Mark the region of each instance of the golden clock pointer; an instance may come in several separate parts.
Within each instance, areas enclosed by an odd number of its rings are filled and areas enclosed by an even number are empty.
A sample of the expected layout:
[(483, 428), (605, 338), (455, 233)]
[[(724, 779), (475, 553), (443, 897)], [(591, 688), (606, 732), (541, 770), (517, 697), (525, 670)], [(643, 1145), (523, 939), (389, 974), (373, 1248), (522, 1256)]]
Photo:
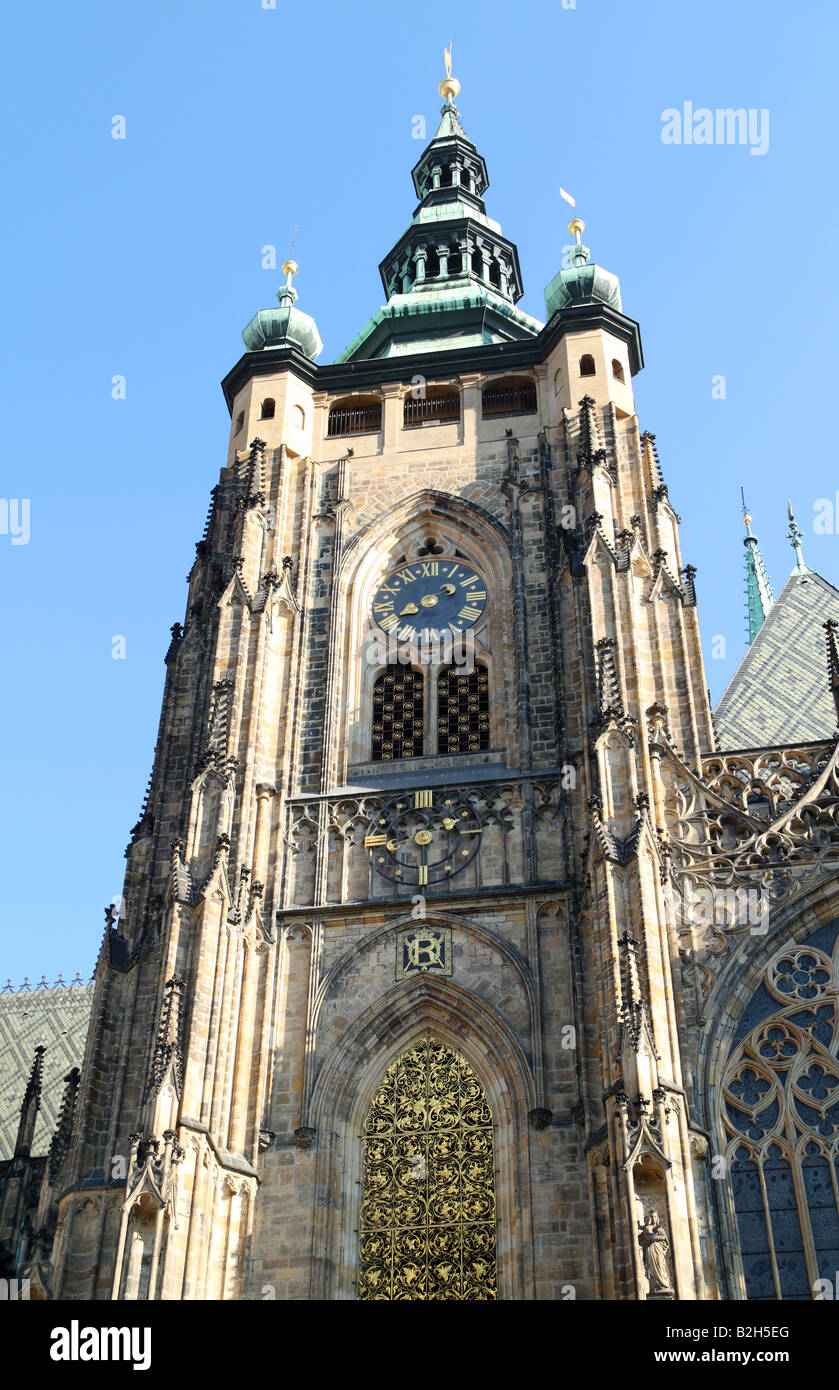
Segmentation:
[(445, 583), (440, 586), (443, 593), (449, 595), (453, 595), (456, 591), (455, 585), (449, 583)]
[(418, 606), (410, 602), (400, 613), (399, 616), (418, 614)]

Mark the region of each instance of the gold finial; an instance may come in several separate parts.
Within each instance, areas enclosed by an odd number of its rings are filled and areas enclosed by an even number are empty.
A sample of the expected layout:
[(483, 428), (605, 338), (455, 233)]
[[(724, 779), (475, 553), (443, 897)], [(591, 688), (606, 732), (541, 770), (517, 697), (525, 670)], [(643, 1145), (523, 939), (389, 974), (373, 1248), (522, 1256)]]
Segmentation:
[(282, 264), (282, 270), (286, 275), (286, 288), (290, 289), (293, 288), (292, 283), (292, 278), (299, 270), (299, 265), (292, 259), (290, 258)]
[(449, 45), (444, 48), (444, 62), (447, 76), (438, 84), (438, 90), (443, 98), (450, 103), (457, 97), (461, 89), (459, 81), (452, 77), (452, 44), (451, 39)]
[(575, 218), (568, 225), (568, 230), (575, 236), (577, 244), (581, 245), (581, 238), (582, 234), (585, 230), (585, 223), (581, 219)]
[(752, 517), (748, 510), (747, 505), (745, 501), (745, 497), (743, 485), (741, 483), (740, 487), (743, 512), (743, 521), (747, 532), (750, 532)]

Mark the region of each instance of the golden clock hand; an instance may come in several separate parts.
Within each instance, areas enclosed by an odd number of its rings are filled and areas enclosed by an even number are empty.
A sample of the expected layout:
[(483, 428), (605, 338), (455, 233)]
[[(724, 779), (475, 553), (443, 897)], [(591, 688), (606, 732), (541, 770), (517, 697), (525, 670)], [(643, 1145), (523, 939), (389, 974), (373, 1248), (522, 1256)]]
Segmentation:
[(412, 603), (408, 603), (401, 611), (398, 616), (402, 616), (416, 614), (418, 613), (418, 606)]
[(456, 591), (455, 586), (450, 583), (443, 583), (440, 587), (443, 592), (448, 595), (453, 595)]

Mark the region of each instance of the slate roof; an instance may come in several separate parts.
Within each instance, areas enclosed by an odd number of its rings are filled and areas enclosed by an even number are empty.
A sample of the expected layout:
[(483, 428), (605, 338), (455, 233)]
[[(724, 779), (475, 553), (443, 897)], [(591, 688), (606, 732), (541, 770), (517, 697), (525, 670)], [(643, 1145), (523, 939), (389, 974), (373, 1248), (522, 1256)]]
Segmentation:
[(789, 744), (831, 738), (837, 726), (837, 716), (829, 687), (824, 622), (829, 618), (839, 620), (839, 590), (815, 572), (791, 574), (723, 694), (714, 715), (721, 750)]
[(87, 985), (0, 994), (0, 1160), (11, 1158), (17, 1136), (21, 1105), (33, 1062), (36, 1046), (45, 1045), (42, 1094), (32, 1150), (33, 1155), (47, 1154), (64, 1090), (64, 1078), (73, 1066), (81, 1066), (95, 986)]

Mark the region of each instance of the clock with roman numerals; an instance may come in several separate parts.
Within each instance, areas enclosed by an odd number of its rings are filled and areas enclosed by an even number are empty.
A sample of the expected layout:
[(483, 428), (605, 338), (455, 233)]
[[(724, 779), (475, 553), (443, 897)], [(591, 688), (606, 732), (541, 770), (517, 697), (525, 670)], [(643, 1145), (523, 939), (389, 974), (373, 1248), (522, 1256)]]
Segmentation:
[(375, 592), (372, 602), (372, 618), (377, 627), (400, 641), (431, 643), (465, 631), (475, 626), (484, 614), (487, 602), (487, 584), (473, 566), (457, 558), (434, 557), (409, 562), (391, 573)]

